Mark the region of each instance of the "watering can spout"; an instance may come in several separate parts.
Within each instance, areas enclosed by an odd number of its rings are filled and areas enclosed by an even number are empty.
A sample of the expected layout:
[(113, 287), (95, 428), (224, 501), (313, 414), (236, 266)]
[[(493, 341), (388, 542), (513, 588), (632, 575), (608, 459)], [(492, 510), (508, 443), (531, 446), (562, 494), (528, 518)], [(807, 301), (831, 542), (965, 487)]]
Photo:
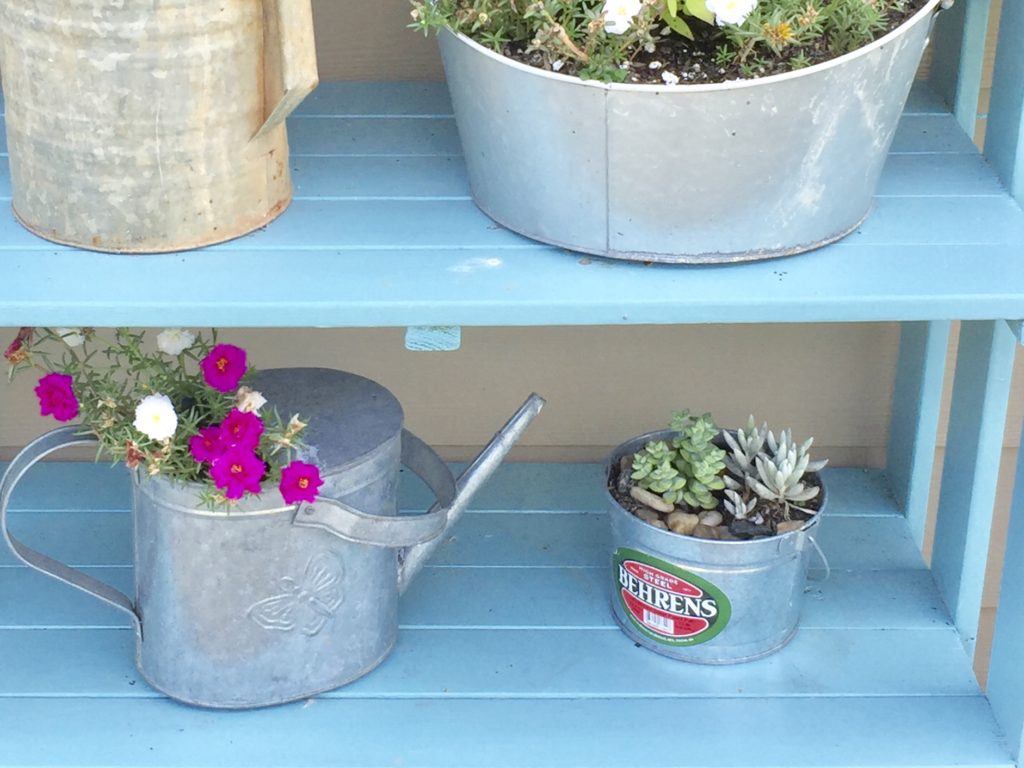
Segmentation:
[[(534, 392), (500, 430), (456, 481), (456, 496), (448, 511), (446, 529), (451, 527), (461, 516), (479, 489), (484, 485), (544, 406), (546, 401)], [(414, 546), (402, 552), (400, 556), (399, 588), (403, 593), (444, 539), (443, 535), (428, 542)]]

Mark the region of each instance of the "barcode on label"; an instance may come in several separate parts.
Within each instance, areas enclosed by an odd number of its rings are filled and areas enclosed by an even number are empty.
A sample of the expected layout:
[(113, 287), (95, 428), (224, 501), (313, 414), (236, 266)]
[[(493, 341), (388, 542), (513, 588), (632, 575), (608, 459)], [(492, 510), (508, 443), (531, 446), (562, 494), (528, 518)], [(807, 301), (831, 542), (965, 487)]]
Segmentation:
[(674, 623), (672, 620), (651, 612), (645, 609), (643, 612), (643, 623), (652, 628), (663, 632), (670, 633), (674, 633)]

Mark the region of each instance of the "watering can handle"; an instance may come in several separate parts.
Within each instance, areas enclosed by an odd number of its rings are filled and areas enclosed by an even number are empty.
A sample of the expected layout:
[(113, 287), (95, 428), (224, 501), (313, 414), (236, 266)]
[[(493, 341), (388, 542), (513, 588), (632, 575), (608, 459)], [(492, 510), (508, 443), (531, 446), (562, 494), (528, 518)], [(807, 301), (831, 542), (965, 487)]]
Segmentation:
[(68, 584), (128, 613), (139, 629), (139, 620), (132, 601), (123, 593), (75, 568), (66, 565), (26, 546), (16, 539), (8, 529), (7, 513), (11, 496), (15, 488), (28, 470), (51, 453), (67, 447), (82, 446), (95, 446), (100, 443), (95, 436), (81, 433), (81, 426), (61, 428), (47, 433), (31, 443), (17, 455), (0, 481), (0, 528), (9, 547), (20, 560), (32, 568)]
[(374, 546), (392, 548), (405, 548), (428, 542), (438, 537), (446, 527), (449, 509), (455, 500), (455, 480), (446, 464), (428, 445), (407, 430), (402, 430), (402, 462), (425, 482), (436, 495), (438, 502), (426, 514), (411, 516), (388, 516), (367, 514), (337, 500), (320, 497), (313, 503), (304, 503), (299, 506), (293, 524), (300, 527), (311, 527), (325, 530), (347, 541)]
[(265, 107), (264, 122), (253, 137), (253, 141), (261, 138), (279, 126), (317, 86), (319, 82), (315, 43), (312, 0), (263, 0), (264, 28), (264, 59)]

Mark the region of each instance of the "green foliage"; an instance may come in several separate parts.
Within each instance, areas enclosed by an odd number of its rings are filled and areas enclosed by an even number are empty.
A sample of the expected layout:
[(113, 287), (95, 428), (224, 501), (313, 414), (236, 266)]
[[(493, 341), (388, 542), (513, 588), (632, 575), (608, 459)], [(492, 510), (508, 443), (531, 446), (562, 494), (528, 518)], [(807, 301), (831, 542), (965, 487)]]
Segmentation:
[(709, 413), (694, 419), (687, 410), (674, 414), (671, 427), (678, 435), (668, 444), (662, 441), (652, 441), (634, 456), (632, 479), (640, 487), (658, 494), (671, 505), (683, 503), (690, 507), (700, 509), (715, 509), (719, 503), (713, 493), (726, 487), (721, 476), (725, 469), (725, 452), (712, 443), (719, 432)]
[(905, 12), (913, 0), (759, 0), (741, 24), (724, 23), (708, 8), (708, 0), (632, 0), (637, 10), (620, 31), (614, 22), (613, 5), (602, 0), (412, 0), (412, 27), (427, 32), (445, 27), (464, 34), (503, 55), (514, 49), (538, 55), (543, 68), (609, 82), (622, 81), (628, 74), (625, 69), (642, 51), (656, 52), (659, 44), (681, 36), (692, 40), (698, 31), (715, 46), (715, 64), (721, 68), (737, 66), (745, 77), (757, 77), (774, 62), (784, 62), (794, 70), (808, 66), (812, 60), (811, 53), (827, 52), (835, 57), (867, 45), (887, 29), (892, 14)]
[[(93, 433), (99, 440), (103, 456), (150, 475), (162, 474), (181, 481), (202, 483), (207, 487), (202, 498), (211, 507), (224, 504), (227, 500), (215, 490), (205, 468), (190, 453), (189, 440), (203, 428), (218, 424), (237, 406), (243, 391), (219, 392), (206, 384), (198, 366), (217, 342), (216, 330), (207, 338), (198, 332), (179, 354), (165, 354), (148, 344), (144, 333), (120, 327), (109, 340), (93, 329), (23, 329), (23, 343), (15, 354), (5, 355), (11, 364), (10, 377), (31, 370), (42, 373), (54, 372), (71, 376), (83, 434)], [(304, 446), (299, 435), (307, 425), (294, 416), (286, 425), (276, 412), (263, 414), (264, 431), (255, 452), (268, 463), (268, 482), (278, 483), (281, 469)], [(173, 405), (177, 426), (171, 438), (152, 439), (135, 427), (136, 408), (145, 397), (157, 394), (167, 396)], [(242, 382), (247, 382), (254, 370), (250, 367)]]

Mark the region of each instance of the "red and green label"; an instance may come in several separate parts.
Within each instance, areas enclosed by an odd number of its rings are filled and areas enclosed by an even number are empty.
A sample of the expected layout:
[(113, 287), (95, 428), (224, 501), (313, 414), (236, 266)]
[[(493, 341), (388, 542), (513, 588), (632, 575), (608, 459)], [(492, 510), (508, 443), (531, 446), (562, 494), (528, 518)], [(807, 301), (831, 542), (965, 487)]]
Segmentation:
[(621, 548), (614, 553), (613, 567), (618, 599), (632, 623), (642, 634), (662, 644), (674, 646), (689, 646), (707, 642), (722, 632), (728, 623), (731, 615), (731, 607), (727, 596), (713, 584), (672, 564), (636, 550)]

